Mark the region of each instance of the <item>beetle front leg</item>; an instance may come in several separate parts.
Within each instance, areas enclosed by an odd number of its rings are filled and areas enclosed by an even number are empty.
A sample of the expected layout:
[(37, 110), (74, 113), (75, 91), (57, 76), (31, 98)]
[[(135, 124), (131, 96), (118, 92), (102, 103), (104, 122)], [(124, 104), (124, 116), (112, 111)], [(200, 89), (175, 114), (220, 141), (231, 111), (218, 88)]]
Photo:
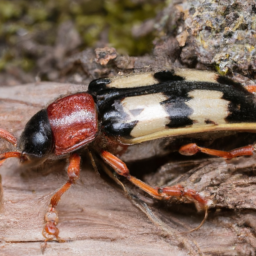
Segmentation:
[(68, 180), (52, 197), (50, 203), (49, 208), (46, 214), (45, 215), (45, 221), (46, 223), (42, 233), (45, 238), (46, 238), (44, 247), (42, 248), (43, 252), (45, 250), (47, 241), (51, 240), (56, 239), (60, 242), (61, 242), (65, 241), (59, 238), (59, 229), (57, 228), (58, 220), (58, 214), (55, 208), (60, 200), (62, 195), (70, 188), (72, 184), (74, 184), (79, 177), (80, 171), (80, 167), (81, 157), (77, 154), (72, 154), (69, 158), (69, 164), (67, 172), (68, 176)]
[(240, 156), (249, 156), (253, 155), (255, 149), (254, 146), (250, 145), (235, 149), (228, 152), (227, 151), (223, 151), (211, 149), (206, 148), (197, 146), (197, 144), (193, 143), (180, 147), (182, 148), (179, 149), (179, 153), (183, 155), (190, 156), (191, 156), (199, 152), (201, 152), (210, 155), (221, 157), (227, 159), (231, 159)]
[[(28, 160), (26, 156), (23, 154), (19, 152), (14, 151), (12, 152), (8, 152), (0, 154), (0, 167), (4, 162), (5, 160), (12, 157), (19, 158), (21, 162), (24, 162)], [(9, 142), (14, 145), (15, 148), (17, 145), (17, 140), (12, 134), (7, 131), (3, 129), (0, 129), (0, 138), (1, 138)]]
[(196, 191), (191, 189), (187, 189), (180, 185), (173, 186), (161, 188), (154, 188), (150, 186), (142, 181), (131, 175), (125, 163), (121, 160), (112, 154), (106, 151), (102, 151), (101, 156), (105, 162), (111, 166), (115, 171), (118, 174), (125, 177), (136, 186), (138, 187), (153, 197), (159, 200), (168, 200), (172, 198), (170, 197), (175, 197), (181, 200), (188, 200), (194, 202), (198, 210), (203, 210), (201, 209), (207, 210), (212, 201), (206, 198), (201, 195)]

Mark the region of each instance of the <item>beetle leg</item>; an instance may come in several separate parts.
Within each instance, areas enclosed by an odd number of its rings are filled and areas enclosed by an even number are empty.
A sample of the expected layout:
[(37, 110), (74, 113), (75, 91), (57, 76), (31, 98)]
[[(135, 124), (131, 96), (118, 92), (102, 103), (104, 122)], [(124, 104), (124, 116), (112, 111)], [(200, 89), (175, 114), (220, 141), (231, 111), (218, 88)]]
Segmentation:
[(102, 151), (101, 155), (104, 161), (114, 169), (116, 173), (127, 178), (128, 180), (141, 189), (153, 197), (157, 199), (162, 199), (160, 195), (159, 194), (157, 189), (153, 188), (145, 183), (138, 179), (133, 176), (131, 176), (129, 171), (125, 163), (121, 160), (112, 154), (106, 151)]
[(17, 142), (17, 140), (12, 134), (5, 130), (1, 129), (0, 130), (0, 138), (2, 138), (14, 145), (16, 148)]
[(247, 89), (245, 90), (247, 90), (252, 93), (255, 93), (256, 91), (256, 85), (248, 85), (244, 87)]
[(215, 156), (222, 157), (226, 159), (231, 159), (240, 156), (249, 156), (253, 155), (254, 150), (254, 146), (250, 145), (235, 149), (228, 152), (227, 151), (223, 151), (205, 148), (197, 146), (195, 143), (191, 143), (183, 146), (179, 149), (179, 153), (183, 155), (190, 156), (196, 154), (197, 152), (201, 152), (206, 154)]
[(145, 183), (131, 175), (125, 163), (121, 160), (112, 154), (106, 151), (102, 151), (101, 155), (104, 161), (112, 167), (115, 171), (118, 174), (125, 177), (136, 186), (138, 187), (153, 197), (160, 200), (168, 200), (172, 197), (176, 197), (182, 200), (188, 200), (194, 202), (198, 210), (202, 209), (207, 210), (212, 201), (202, 196), (196, 191), (191, 189), (187, 189), (180, 185), (173, 186), (169, 187), (159, 188), (154, 188)]
[[(26, 155), (16, 151), (11, 151), (13, 152), (8, 152), (0, 154), (0, 166), (2, 165), (4, 161), (8, 158), (15, 157), (15, 158), (19, 158), (20, 162), (25, 163), (23, 162), (29, 161), (29, 160)], [(1, 138), (9, 142), (15, 146), (16, 148), (17, 144), (17, 140), (12, 134), (7, 131), (3, 129), (0, 129), (0, 138)]]
[(19, 152), (15, 152), (15, 151), (13, 152), (8, 152), (0, 154), (0, 166), (2, 165), (4, 161), (8, 158), (15, 157), (15, 158), (19, 158), (20, 162), (23, 163), (27, 161), (29, 161), (29, 160), (26, 156), (26, 155)]
[(69, 158), (69, 164), (67, 172), (68, 176), (68, 181), (53, 195), (51, 199), (49, 208), (46, 214), (45, 215), (45, 226), (42, 233), (45, 238), (46, 238), (44, 247), (42, 247), (43, 252), (45, 250), (47, 241), (51, 240), (56, 239), (60, 242), (64, 242), (59, 237), (59, 229), (57, 228), (58, 220), (58, 214), (55, 208), (60, 200), (62, 195), (70, 188), (72, 184), (74, 184), (79, 177), (81, 157), (77, 154), (71, 154)]
[[(17, 140), (12, 134), (5, 130), (1, 129), (0, 130), (0, 138), (1, 138), (9, 142), (15, 146), (15, 148), (17, 144)], [(14, 157), (22, 159), (22, 154), (18, 152), (5, 152), (7, 153), (0, 154), (0, 167), (6, 159), (12, 157)]]
[(188, 200), (194, 202), (198, 210), (202, 210), (202, 209), (206, 210), (212, 202), (212, 201), (207, 199), (201, 195), (196, 191), (192, 189), (187, 189), (180, 185), (176, 185), (174, 186), (173, 186), (161, 188), (158, 189), (158, 193), (160, 194), (163, 199), (168, 200), (172, 198), (170, 197), (176, 197), (183, 201), (183, 199)]
[(188, 231), (188, 232), (192, 232), (198, 230), (204, 223), (208, 216), (208, 212), (209, 206), (213, 203), (212, 200), (207, 199), (194, 190), (185, 188), (184, 187), (180, 185), (175, 185), (177, 186), (173, 186), (161, 188), (158, 189), (159, 194), (166, 200), (171, 199), (169, 198), (175, 197), (179, 198), (181, 200), (186, 199), (195, 203), (195, 205), (198, 211), (204, 210), (205, 211), (205, 215), (203, 220), (202, 221), (197, 227), (193, 229)]

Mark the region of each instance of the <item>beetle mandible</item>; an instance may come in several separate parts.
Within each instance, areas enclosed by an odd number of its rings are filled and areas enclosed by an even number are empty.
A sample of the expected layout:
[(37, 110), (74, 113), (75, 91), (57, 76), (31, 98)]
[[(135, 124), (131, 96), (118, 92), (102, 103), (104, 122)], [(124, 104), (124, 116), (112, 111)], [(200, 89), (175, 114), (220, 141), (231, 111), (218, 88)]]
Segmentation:
[[(17, 146), (17, 150), (0, 154), (0, 165), (8, 158), (13, 157), (19, 158), (22, 164), (32, 166), (38, 165), (49, 159), (53, 159), (57, 157), (69, 158), (69, 163), (67, 171), (68, 180), (51, 198), (48, 210), (45, 215), (45, 225), (42, 233), (46, 241), (55, 239), (60, 241), (56, 208), (62, 196), (79, 177), (81, 158), (79, 154), (79, 149), (88, 146), (93, 150), (119, 175), (124, 177), (136, 186), (157, 200), (168, 200), (174, 196), (181, 200), (187, 200), (195, 203), (198, 209), (204, 209), (207, 217), (207, 210), (213, 203), (211, 199), (203, 196), (196, 191), (179, 185), (157, 188), (152, 187), (135, 177), (131, 175), (125, 163), (126, 155), (131, 154), (135, 146), (144, 145), (153, 140), (161, 142), (167, 138), (220, 131), (256, 131), (256, 106), (254, 93), (255, 87), (246, 88), (230, 79), (211, 72), (181, 69), (176, 69), (151, 73), (144, 73), (93, 80), (89, 85), (88, 91), (66, 96), (55, 101), (37, 113), (28, 121), (23, 132), (18, 140), (6, 130), (0, 129), (0, 137)], [(252, 155), (254, 151), (254, 145), (248, 145), (228, 152), (206, 148), (193, 143), (180, 146), (179, 153), (185, 155), (193, 155), (199, 152), (227, 159), (231, 159), (239, 156)], [(164, 154), (169, 154), (168, 149)]]

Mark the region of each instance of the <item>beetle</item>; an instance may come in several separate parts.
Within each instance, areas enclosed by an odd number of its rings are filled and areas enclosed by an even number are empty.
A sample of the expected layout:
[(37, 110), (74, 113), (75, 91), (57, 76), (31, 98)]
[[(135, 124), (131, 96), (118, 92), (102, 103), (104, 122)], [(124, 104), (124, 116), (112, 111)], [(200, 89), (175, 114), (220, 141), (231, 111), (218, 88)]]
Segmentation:
[[(6, 130), (0, 129), (0, 137), (15, 145), (18, 150), (0, 154), (0, 165), (9, 157), (17, 157), (23, 165), (36, 166), (41, 164), (48, 159), (70, 158), (67, 171), (68, 180), (51, 198), (48, 210), (45, 215), (45, 225), (43, 229), (43, 235), (46, 241), (54, 239), (62, 241), (59, 237), (57, 206), (62, 196), (79, 177), (81, 157), (79, 150), (88, 146), (101, 157), (106, 164), (110, 166), (117, 175), (122, 176), (139, 188), (157, 200), (168, 200), (175, 197), (182, 201), (190, 201), (195, 203), (198, 209), (205, 210), (206, 214), (209, 207), (213, 205), (212, 200), (191, 189), (179, 185), (157, 188), (153, 188), (131, 174), (125, 163), (129, 156), (134, 155), (132, 160), (136, 160), (136, 150), (145, 151), (140, 157), (151, 157), (145, 150), (150, 142), (155, 141), (157, 146), (152, 154), (170, 154), (170, 149), (158, 150), (165, 141), (174, 137), (191, 136), (226, 131), (245, 131), (254, 132), (256, 128), (256, 106), (253, 86), (246, 88), (230, 79), (211, 72), (181, 69), (177, 69), (150, 73), (142, 73), (111, 78), (102, 78), (94, 80), (89, 84), (88, 91), (73, 94), (58, 99), (34, 115), (27, 123), (23, 132), (18, 140)], [(255, 150), (253, 145), (246, 145), (228, 152), (199, 146), (195, 143), (188, 143), (177, 148), (180, 154), (189, 156), (201, 152), (206, 154), (229, 159), (244, 155), (251, 156)]]

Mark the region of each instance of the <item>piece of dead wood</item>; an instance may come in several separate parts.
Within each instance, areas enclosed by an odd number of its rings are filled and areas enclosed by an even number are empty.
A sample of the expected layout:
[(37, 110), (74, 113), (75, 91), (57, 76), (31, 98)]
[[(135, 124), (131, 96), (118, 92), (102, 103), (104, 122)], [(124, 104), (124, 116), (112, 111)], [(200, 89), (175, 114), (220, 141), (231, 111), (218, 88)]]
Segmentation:
[[(82, 167), (80, 181), (65, 194), (58, 205), (60, 236), (66, 243), (49, 242), (44, 255), (255, 255), (256, 242), (255, 235), (255, 205), (256, 200), (255, 177), (236, 171), (250, 167), (254, 164), (247, 158), (244, 164), (236, 161), (228, 164), (222, 160), (204, 163), (206, 166), (197, 167), (178, 177), (177, 181), (185, 183), (199, 191), (205, 190), (217, 201), (218, 211), (211, 210), (210, 215), (204, 226), (199, 231), (189, 234), (179, 234), (197, 226), (203, 218), (202, 214), (197, 214), (193, 205), (186, 206), (184, 211), (183, 205), (174, 204), (167, 208), (158, 209), (157, 205), (151, 208), (142, 204), (138, 205), (145, 213), (136, 208), (124, 195), (121, 189), (111, 183), (104, 180), (85, 161)], [(66, 182), (65, 161), (49, 163), (35, 170), (26, 170), (21, 167), (16, 159), (8, 159), (1, 168), (2, 183), (3, 191), (0, 219), (0, 255), (41, 255), (40, 247), (44, 240), (41, 233), (44, 223), (44, 215), (46, 211), (51, 197), (56, 190)], [(18, 137), (30, 117), (47, 104), (61, 95), (86, 90), (86, 86), (69, 84), (45, 83), (40, 83), (11, 87), (0, 87), (0, 126), (13, 133)], [(1, 153), (10, 146), (5, 142), (1, 140), (0, 147)]]

